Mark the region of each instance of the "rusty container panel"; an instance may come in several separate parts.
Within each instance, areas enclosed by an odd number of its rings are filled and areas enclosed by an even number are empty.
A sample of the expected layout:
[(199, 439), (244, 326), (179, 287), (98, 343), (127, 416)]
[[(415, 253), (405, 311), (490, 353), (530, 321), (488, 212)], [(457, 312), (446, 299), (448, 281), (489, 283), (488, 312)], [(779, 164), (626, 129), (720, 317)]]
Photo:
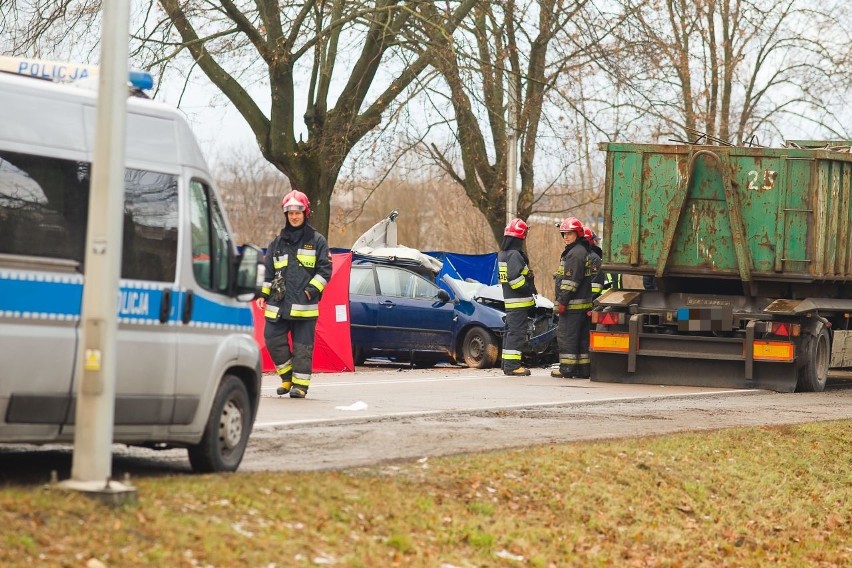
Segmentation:
[(601, 149), (607, 152), (604, 255), (608, 269), (662, 276), (698, 276), (752, 280), (811, 281), (852, 279), (852, 256), (847, 250), (852, 214), (850, 179), (852, 175), (852, 156), (848, 152), (795, 148), (756, 148), (674, 145), (602, 144)]

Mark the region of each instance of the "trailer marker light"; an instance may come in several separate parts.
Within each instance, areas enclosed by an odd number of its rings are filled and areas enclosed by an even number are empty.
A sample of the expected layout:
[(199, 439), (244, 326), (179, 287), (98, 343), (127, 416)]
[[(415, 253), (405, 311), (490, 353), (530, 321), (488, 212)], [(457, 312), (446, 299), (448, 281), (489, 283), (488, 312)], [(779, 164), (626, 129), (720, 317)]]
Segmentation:
[(754, 341), (753, 346), (753, 358), (756, 360), (780, 362), (793, 362), (795, 358), (795, 348), (793, 343), (776, 341)]
[(800, 324), (781, 322), (770, 322), (770, 333), (780, 336), (791, 337), (798, 337), (800, 334)]
[(613, 333), (592, 331), (590, 334), (590, 348), (592, 351), (628, 353), (630, 346), (630, 339), (628, 333)]
[(601, 312), (593, 311), (591, 317), (591, 323), (603, 325), (619, 325), (624, 323), (624, 314), (616, 312)]

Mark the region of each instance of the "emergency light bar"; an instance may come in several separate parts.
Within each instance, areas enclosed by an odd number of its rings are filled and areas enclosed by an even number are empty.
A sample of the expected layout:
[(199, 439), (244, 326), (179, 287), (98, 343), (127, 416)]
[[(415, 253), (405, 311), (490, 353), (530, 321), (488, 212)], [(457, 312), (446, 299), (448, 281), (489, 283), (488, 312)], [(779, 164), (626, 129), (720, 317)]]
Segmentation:
[[(99, 66), (61, 62), (20, 57), (0, 56), (0, 71), (8, 72), (60, 82), (73, 82), (98, 76)], [(130, 70), (129, 75), (129, 84), (138, 89), (145, 90), (153, 88), (153, 76), (148, 72)]]

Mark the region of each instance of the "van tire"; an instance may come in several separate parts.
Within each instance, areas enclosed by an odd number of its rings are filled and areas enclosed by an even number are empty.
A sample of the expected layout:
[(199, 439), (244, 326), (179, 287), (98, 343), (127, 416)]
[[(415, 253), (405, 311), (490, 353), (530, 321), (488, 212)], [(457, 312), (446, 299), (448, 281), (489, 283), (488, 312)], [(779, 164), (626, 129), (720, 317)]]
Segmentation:
[(243, 457), (251, 430), (251, 407), (246, 387), (240, 379), (233, 375), (225, 375), (216, 394), (202, 439), (197, 445), (188, 448), (189, 461), (194, 472), (201, 473), (236, 471)]

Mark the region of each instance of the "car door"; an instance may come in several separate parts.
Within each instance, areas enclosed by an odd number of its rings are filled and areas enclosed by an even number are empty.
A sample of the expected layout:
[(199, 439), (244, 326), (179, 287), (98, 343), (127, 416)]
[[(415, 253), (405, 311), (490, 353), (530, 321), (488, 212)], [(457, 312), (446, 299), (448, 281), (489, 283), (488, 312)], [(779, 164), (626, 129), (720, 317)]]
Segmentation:
[(386, 332), (378, 329), (378, 318), (379, 306), (373, 266), (367, 263), (366, 265), (353, 265), (350, 274), (350, 296), (349, 294), (351, 339), (353, 345), (366, 351), (384, 348), (389, 342)]
[(438, 300), (438, 287), (418, 274), (401, 268), (389, 266), (377, 266), (376, 271), (380, 294), (378, 315), (378, 327), (394, 334), (398, 347), (407, 350), (435, 352), (447, 351), (451, 346), (451, 332), (454, 315), (454, 303)]

